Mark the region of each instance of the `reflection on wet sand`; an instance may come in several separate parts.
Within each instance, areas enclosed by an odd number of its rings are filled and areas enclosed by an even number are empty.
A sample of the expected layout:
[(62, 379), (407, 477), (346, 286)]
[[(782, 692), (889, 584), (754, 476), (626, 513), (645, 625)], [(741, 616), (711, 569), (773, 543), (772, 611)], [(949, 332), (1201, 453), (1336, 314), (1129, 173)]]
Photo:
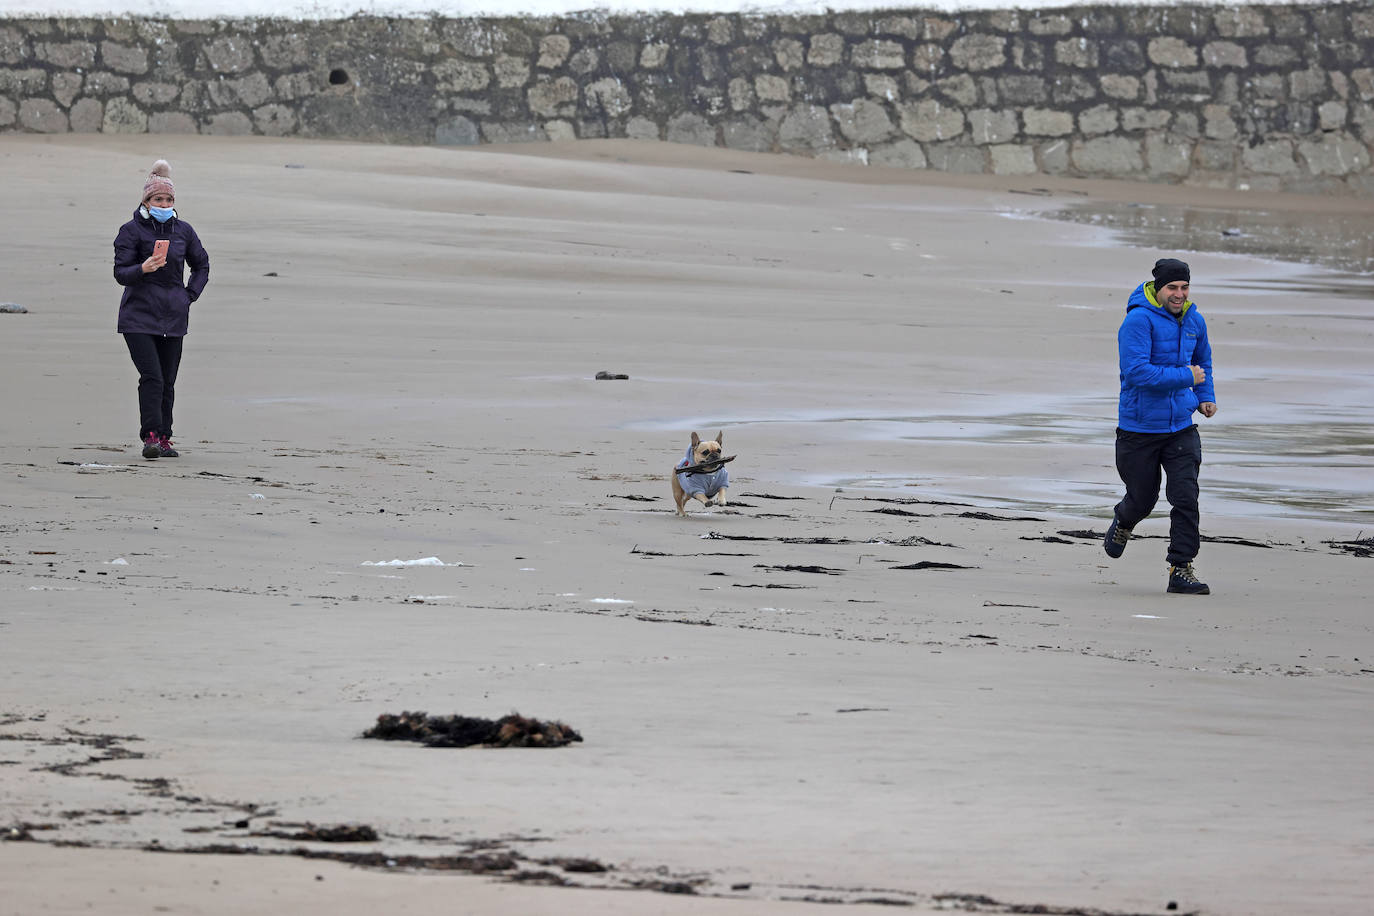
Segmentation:
[[(1041, 217), (1104, 227), (1119, 233), (1124, 241), (1142, 246), (1188, 251), (1229, 253), (1316, 265), (1357, 274), (1374, 274), (1374, 211), (1354, 212), (1284, 211), (1210, 209), (1173, 205), (1095, 202), (1078, 204), (1036, 214)], [(1374, 293), (1374, 284), (1352, 281), (1326, 285), (1303, 284), (1294, 291), (1370, 298)], [(1257, 281), (1257, 288), (1274, 286), (1272, 280)]]

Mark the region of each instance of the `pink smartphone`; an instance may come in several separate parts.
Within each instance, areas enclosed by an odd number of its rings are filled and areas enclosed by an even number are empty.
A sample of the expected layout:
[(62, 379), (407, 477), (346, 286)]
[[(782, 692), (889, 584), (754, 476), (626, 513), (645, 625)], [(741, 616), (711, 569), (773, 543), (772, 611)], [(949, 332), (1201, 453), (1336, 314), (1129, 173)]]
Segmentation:
[(155, 241), (153, 251), (153, 256), (165, 258), (169, 245), (169, 240), (165, 239), (160, 239)]

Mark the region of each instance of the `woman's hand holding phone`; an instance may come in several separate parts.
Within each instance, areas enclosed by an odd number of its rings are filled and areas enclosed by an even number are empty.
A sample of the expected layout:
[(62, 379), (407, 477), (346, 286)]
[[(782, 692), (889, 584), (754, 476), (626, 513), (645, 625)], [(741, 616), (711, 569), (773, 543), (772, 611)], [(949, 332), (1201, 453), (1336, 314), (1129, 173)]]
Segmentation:
[(165, 239), (160, 239), (155, 241), (152, 255), (142, 263), (142, 269), (144, 273), (148, 273), (158, 270), (166, 264), (166, 258), (169, 245), (169, 240)]

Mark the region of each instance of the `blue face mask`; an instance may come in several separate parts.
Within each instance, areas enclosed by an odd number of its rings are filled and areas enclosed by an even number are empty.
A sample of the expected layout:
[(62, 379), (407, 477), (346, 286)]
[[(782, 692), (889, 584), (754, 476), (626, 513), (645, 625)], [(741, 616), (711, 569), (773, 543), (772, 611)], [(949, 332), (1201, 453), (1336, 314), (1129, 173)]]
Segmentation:
[(150, 206), (147, 208), (151, 217), (160, 223), (164, 223), (171, 218), (175, 216), (175, 208), (165, 208)]

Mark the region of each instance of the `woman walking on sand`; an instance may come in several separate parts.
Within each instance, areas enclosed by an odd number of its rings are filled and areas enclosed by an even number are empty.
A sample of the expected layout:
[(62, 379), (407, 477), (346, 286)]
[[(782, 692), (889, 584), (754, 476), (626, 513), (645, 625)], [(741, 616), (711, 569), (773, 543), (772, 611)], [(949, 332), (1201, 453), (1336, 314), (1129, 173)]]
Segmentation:
[[(138, 391), (142, 456), (149, 459), (179, 457), (171, 442), (175, 383), (182, 355), (183, 339), (187, 333), (190, 305), (199, 298), (209, 279), (209, 258), (193, 227), (178, 217), (168, 162), (158, 159), (144, 185), (141, 201), (131, 220), (121, 226), (114, 242), (114, 278), (124, 289), (118, 315), (117, 331), (123, 336), (139, 376)], [(186, 264), (192, 269), (189, 280), (184, 279)]]

